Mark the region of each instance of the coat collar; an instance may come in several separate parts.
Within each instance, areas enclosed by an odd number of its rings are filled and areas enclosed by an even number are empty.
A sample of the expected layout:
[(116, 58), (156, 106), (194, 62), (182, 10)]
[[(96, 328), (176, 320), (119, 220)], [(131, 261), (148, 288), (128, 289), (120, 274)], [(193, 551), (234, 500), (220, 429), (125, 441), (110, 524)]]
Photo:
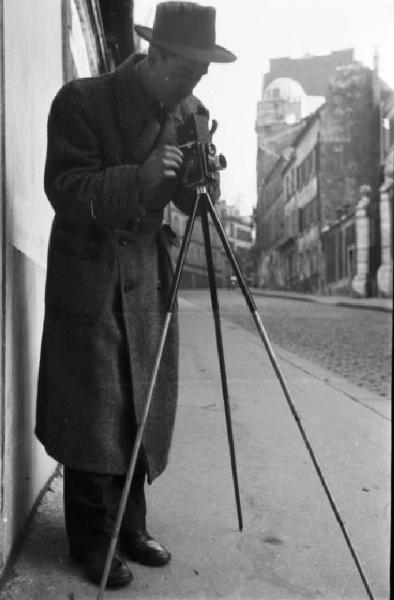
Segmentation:
[[(116, 89), (117, 103), (119, 115), (119, 119), (121, 126), (128, 127), (137, 123), (155, 116), (156, 112), (156, 108), (154, 104), (143, 87), (136, 71), (136, 64), (146, 56), (142, 54), (133, 54), (122, 63), (116, 70), (114, 74)], [(181, 123), (183, 121), (182, 114), (181, 105), (177, 105), (171, 113), (174, 119)]]

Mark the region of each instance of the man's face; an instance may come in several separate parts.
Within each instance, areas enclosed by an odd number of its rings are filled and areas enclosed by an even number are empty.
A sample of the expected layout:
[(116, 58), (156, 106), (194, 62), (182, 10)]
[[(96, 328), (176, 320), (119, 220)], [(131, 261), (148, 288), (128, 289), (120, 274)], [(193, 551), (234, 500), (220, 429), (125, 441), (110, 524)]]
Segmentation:
[(209, 63), (205, 63), (189, 60), (181, 57), (171, 56), (163, 56), (158, 53), (155, 62), (156, 88), (157, 97), (160, 102), (169, 108), (172, 108), (185, 98), (192, 94), (193, 90), (202, 77), (208, 72)]

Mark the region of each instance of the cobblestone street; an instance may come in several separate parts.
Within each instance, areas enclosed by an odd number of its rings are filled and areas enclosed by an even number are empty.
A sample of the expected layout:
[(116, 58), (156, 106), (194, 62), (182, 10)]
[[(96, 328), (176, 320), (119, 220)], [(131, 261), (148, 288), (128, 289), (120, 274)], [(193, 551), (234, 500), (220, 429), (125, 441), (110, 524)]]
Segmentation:
[[(255, 301), (270, 341), (343, 377), (356, 384), (388, 398), (390, 397), (391, 377), (391, 348), (392, 314), (375, 310), (333, 306), (319, 303), (254, 295)], [(252, 331), (257, 330), (240, 290), (220, 290), (219, 300), (221, 315)], [(182, 296), (210, 310), (210, 299), (208, 291), (183, 291)]]

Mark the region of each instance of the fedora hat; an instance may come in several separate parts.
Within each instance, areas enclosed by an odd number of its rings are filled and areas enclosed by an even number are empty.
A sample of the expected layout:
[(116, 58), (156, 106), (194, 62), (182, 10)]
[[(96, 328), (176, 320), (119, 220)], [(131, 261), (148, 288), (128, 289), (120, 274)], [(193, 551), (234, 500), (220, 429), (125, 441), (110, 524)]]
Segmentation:
[(215, 8), (202, 6), (191, 2), (162, 2), (157, 5), (154, 23), (152, 28), (139, 25), (135, 25), (135, 30), (138, 35), (158, 47), (169, 50), (174, 53), (185, 58), (202, 62), (211, 62), (222, 63), (235, 61), (236, 57), (233, 53), (215, 43), (215, 19), (216, 13)]

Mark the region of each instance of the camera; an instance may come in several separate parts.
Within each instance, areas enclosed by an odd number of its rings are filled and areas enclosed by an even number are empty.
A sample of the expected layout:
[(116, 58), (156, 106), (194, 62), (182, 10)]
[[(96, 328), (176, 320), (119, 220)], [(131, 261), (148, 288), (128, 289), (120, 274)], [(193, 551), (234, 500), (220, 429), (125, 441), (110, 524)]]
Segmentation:
[(217, 153), (215, 145), (211, 142), (211, 134), (209, 130), (209, 112), (203, 107), (199, 107), (197, 113), (193, 113), (189, 115), (183, 124), (178, 127), (177, 132), (179, 148), (183, 151), (184, 159), (183, 164), (180, 170), (180, 177), (182, 184), (186, 187), (204, 185), (214, 180), (214, 173), (227, 167), (227, 162), (223, 154)]

